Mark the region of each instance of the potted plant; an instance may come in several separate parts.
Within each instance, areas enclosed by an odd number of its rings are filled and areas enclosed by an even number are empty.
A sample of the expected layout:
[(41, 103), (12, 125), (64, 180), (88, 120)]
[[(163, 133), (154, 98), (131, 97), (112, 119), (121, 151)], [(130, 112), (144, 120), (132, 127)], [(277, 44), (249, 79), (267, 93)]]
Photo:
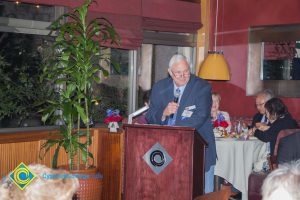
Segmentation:
[[(57, 36), (53, 46), (55, 55), (49, 61), (44, 70), (44, 74), (47, 79), (52, 81), (59, 86), (57, 91), (59, 95), (58, 101), (50, 101), (48, 107), (43, 110), (43, 121), (50, 119), (54, 121), (60, 120), (63, 124), (57, 133), (61, 135), (60, 139), (49, 139), (41, 147), (44, 152), (42, 156), (53, 147), (57, 144), (53, 160), (52, 167), (56, 168), (58, 153), (62, 147), (68, 153), (68, 165), (70, 170), (79, 170), (80, 166), (80, 156), (85, 164), (85, 170), (90, 168), (90, 160), (93, 160), (93, 156), (88, 149), (91, 143), (90, 128), (89, 123), (91, 106), (93, 102), (92, 96), (92, 82), (100, 83), (100, 79), (97, 75), (100, 70), (106, 77), (108, 73), (100, 64), (100, 60), (110, 62), (109, 57), (103, 53), (100, 44), (109, 43), (112, 45), (118, 45), (120, 38), (113, 26), (107, 19), (102, 17), (92, 19), (88, 21), (87, 15), (89, 6), (94, 2), (90, 0), (85, 0), (82, 6), (77, 7), (70, 12), (59, 17), (51, 26), (51, 30), (57, 32)], [(80, 130), (80, 120), (85, 124), (85, 130)], [(80, 142), (79, 137), (86, 136), (86, 142)]]

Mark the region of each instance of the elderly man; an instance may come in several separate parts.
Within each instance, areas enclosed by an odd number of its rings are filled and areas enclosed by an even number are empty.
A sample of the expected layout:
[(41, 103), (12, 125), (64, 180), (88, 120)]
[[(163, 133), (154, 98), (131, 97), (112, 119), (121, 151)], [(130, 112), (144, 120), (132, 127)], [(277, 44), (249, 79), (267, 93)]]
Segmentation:
[(268, 120), (265, 114), (265, 103), (269, 100), (274, 97), (274, 95), (273, 93), (269, 88), (258, 93), (256, 97), (256, 107), (258, 111), (259, 112), (255, 114), (252, 120), (252, 123), (249, 128), (250, 128), (249, 131), (250, 134), (254, 134), (254, 130), (255, 126), (257, 128), (261, 126), (265, 126), (268, 124)]
[(150, 99), (150, 108), (146, 116), (148, 123), (153, 124), (176, 126), (186, 126), (195, 128), (198, 132), (208, 143), (208, 148), (206, 149), (205, 166), (205, 193), (212, 192), (214, 188), (213, 182), (214, 168), (216, 161), (216, 152), (215, 139), (213, 133), (210, 114), (212, 102), (211, 95), (211, 87), (209, 83), (191, 74), (189, 64), (186, 58), (182, 55), (176, 54), (170, 59), (168, 71), (170, 76), (158, 82), (153, 86)]

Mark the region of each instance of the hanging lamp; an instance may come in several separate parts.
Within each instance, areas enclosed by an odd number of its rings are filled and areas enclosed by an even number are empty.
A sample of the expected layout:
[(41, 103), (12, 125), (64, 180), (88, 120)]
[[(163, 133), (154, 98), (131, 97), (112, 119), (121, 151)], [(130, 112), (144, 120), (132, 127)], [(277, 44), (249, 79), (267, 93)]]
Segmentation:
[(200, 77), (204, 79), (211, 80), (230, 80), (230, 74), (229, 67), (227, 61), (226, 61), (222, 51), (218, 51), (216, 50), (217, 40), (217, 35), (218, 15), (218, 8), (219, 0), (217, 0), (216, 11), (215, 31), (214, 35), (215, 37), (214, 46), (214, 50), (212, 51), (208, 51), (208, 53), (205, 59), (202, 63), (199, 70), (198, 75)]

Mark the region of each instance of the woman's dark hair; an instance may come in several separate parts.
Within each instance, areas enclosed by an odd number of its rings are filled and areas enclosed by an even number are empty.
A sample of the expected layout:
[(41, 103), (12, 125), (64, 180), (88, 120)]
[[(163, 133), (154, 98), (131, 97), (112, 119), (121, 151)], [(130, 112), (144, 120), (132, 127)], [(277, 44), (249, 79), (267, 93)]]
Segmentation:
[(286, 106), (282, 101), (281, 99), (277, 98), (273, 98), (269, 100), (265, 103), (265, 108), (269, 113), (272, 118), (278, 119), (276, 118), (281, 117), (288, 113), (288, 110)]
[(151, 90), (147, 90), (147, 92), (146, 90), (143, 96), (143, 102), (145, 103), (149, 103), (150, 98)]

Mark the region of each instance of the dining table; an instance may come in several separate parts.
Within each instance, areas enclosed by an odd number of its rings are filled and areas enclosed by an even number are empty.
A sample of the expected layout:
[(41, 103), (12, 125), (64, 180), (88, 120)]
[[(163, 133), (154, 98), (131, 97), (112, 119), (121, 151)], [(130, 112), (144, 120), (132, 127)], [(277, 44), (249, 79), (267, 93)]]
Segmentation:
[(217, 161), (215, 168), (215, 175), (223, 178), (230, 183), (237, 189), (242, 193), (242, 200), (248, 200), (248, 178), (253, 169), (254, 164), (262, 159), (266, 156), (267, 148), (267, 144), (261, 141), (254, 137), (247, 140), (243, 140), (236, 138), (216, 138)]

